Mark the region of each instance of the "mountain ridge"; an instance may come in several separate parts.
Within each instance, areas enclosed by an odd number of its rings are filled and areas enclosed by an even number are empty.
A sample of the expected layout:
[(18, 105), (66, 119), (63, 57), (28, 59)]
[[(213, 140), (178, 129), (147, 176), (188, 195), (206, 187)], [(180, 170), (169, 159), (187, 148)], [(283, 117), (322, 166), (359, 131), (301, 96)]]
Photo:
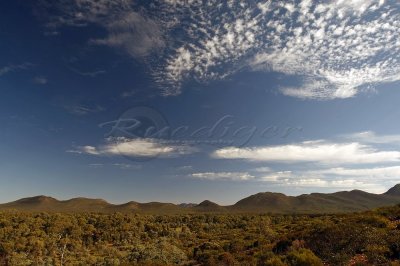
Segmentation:
[(400, 184), (398, 184), (396, 185), (388, 190), (388, 191), (383, 194), (389, 195), (393, 195), (400, 196)]
[(134, 201), (130, 201), (122, 204), (112, 204), (103, 199), (92, 199), (83, 197), (79, 197), (66, 200), (58, 200), (52, 197), (42, 195), (38, 196), (23, 198), (8, 203), (0, 204), (0, 210), (34, 211), (45, 212), (87, 212), (110, 213), (118, 212), (129, 213), (181, 213), (216, 212), (227, 213), (225, 212), (239, 213), (251, 212), (263, 213), (334, 213), (364, 211), (366, 210), (400, 203), (400, 184), (397, 184), (386, 192), (382, 194), (375, 194), (366, 192), (361, 190), (343, 191), (331, 193), (318, 193), (304, 194), (297, 196), (288, 196), (282, 193), (272, 192), (262, 192), (249, 196), (238, 201), (234, 205), (222, 206), (209, 200), (205, 200), (199, 204), (178, 204), (158, 202), (154, 202), (142, 203)]

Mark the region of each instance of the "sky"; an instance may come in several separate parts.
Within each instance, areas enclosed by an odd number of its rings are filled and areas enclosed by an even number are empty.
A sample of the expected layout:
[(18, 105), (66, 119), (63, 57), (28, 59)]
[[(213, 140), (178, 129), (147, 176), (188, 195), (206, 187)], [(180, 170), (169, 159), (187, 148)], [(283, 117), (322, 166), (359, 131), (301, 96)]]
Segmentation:
[(266, 1), (134, 0), (30, 0), (0, 1), (0, 203), (36, 195), (47, 195), (62, 199), (77, 197), (103, 198), (112, 203), (161, 201), (177, 203), (200, 202), (206, 199), (222, 204), (230, 204), (255, 193), (269, 191), (290, 195), (358, 189), (381, 194), (400, 181), (400, 3), (395, 0)]

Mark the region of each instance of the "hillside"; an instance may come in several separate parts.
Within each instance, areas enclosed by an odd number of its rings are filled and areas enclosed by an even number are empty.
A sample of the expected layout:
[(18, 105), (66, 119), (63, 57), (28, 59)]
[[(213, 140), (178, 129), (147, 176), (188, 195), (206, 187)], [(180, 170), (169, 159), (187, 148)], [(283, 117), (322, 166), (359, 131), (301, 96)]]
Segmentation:
[(130, 213), (158, 213), (162, 214), (173, 213), (224, 212), (237, 212), (244, 213), (248, 212), (265, 213), (332, 213), (361, 211), (379, 207), (392, 205), (400, 203), (400, 185), (396, 185), (385, 193), (381, 194), (374, 194), (358, 190), (344, 191), (328, 194), (319, 193), (305, 194), (298, 196), (290, 196), (280, 193), (265, 192), (252, 195), (239, 201), (235, 204), (230, 206), (221, 206), (213, 202), (206, 200), (199, 204), (181, 204), (163, 203), (159, 202), (141, 203), (132, 201), (127, 203), (118, 205), (109, 203), (101, 199), (76, 198), (68, 200), (61, 201), (51, 197), (39, 196), (21, 199), (10, 203), (0, 204), (0, 210), (8, 210), (58, 212), (88, 212), (111, 213), (115, 212)]
[(208, 200), (206, 200), (197, 205), (192, 208), (193, 209), (197, 211), (204, 212), (226, 212), (227, 210), (227, 208), (226, 208)]
[(318, 193), (306, 194), (295, 197), (287, 196), (283, 194), (266, 192), (267, 193), (259, 193), (238, 201), (237, 203), (230, 207), (231, 210), (238, 211), (284, 213), (328, 213), (349, 212), (360, 211), (400, 203), (400, 194), (387, 193), (381, 194), (373, 194), (358, 190), (351, 191), (345, 191), (328, 194)]
[(396, 196), (400, 196), (400, 184), (398, 184), (388, 190), (385, 194), (386, 195)]
[(179, 213), (182, 208), (176, 205), (169, 203), (149, 202), (151, 203), (140, 203), (132, 201), (130, 202), (118, 205), (112, 204), (102, 199), (74, 198), (69, 200), (61, 201), (50, 197), (42, 196), (35, 197), (26, 198), (4, 204), (0, 204), (0, 210), (8, 210), (35, 211), (58, 212), (72, 212), (79, 213), (88, 212), (111, 213), (117, 212), (130, 213), (134, 212), (155, 213), (166, 213), (175, 212)]

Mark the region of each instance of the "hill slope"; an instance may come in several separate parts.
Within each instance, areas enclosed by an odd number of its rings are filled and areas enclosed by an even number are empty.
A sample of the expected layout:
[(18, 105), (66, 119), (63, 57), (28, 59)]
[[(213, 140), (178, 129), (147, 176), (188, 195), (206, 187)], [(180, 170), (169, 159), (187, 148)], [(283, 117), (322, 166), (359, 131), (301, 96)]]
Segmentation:
[(77, 198), (69, 199), (71, 200), (60, 201), (50, 197), (42, 196), (38, 196), (36, 197), (26, 198), (4, 204), (0, 204), (0, 210), (10, 210), (33, 211), (58, 212), (76, 212), (74, 213), (89, 212), (109, 213), (120, 212), (127, 213), (136, 212), (161, 213), (180, 212), (181, 208), (179, 206), (169, 203), (160, 203), (156, 202), (144, 203), (133, 202), (133, 201), (124, 204), (116, 205), (112, 204), (102, 199)]
[(384, 206), (392, 205), (400, 203), (400, 185), (396, 185), (385, 193), (381, 194), (373, 194), (358, 190), (337, 192), (329, 194), (318, 193), (306, 194), (294, 197), (279, 193), (266, 192), (253, 195), (239, 201), (235, 204), (230, 206), (221, 206), (213, 202), (206, 200), (199, 204), (177, 204), (156, 202), (144, 203), (140, 203), (132, 201), (124, 204), (117, 205), (109, 203), (101, 199), (75, 198), (70, 200), (60, 201), (54, 198), (43, 196), (39, 196), (21, 199), (10, 203), (0, 204), (0, 210), (11, 210), (49, 212), (88, 212), (111, 213), (115, 212), (132, 213), (155, 213), (160, 214), (173, 213), (226, 212), (289, 213), (332, 213), (361, 211)]
[(234, 211), (264, 212), (281, 213), (326, 213), (349, 212), (360, 211), (400, 203), (400, 194), (396, 195), (391, 193), (377, 194), (373, 194), (358, 190), (330, 193), (332, 194), (315, 193), (293, 197), (278, 193), (271, 193), (269, 192), (256, 194), (241, 200), (229, 208)]
[(192, 209), (200, 212), (226, 212), (227, 210), (227, 208), (226, 208), (208, 200), (206, 200), (193, 207)]

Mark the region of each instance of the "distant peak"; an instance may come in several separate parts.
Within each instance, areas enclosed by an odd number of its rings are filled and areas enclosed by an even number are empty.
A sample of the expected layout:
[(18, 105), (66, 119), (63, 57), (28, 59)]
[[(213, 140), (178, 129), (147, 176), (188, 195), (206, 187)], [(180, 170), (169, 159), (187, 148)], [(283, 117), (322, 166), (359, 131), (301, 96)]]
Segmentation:
[(37, 196), (31, 197), (21, 199), (16, 202), (34, 203), (40, 203), (51, 202), (58, 201), (54, 198), (42, 195)]
[(208, 200), (204, 200), (204, 201), (197, 205), (197, 206), (202, 207), (212, 207), (219, 206), (219, 205), (213, 202)]
[(130, 201), (124, 204), (125, 205), (139, 205), (139, 203), (135, 201)]
[(106, 200), (102, 199), (96, 199), (81, 197), (76, 197), (78, 198), (73, 198), (66, 201), (66, 202), (77, 203), (95, 203), (104, 204), (108, 204), (108, 202)]
[(388, 190), (385, 194), (388, 195), (393, 195), (400, 196), (400, 184), (398, 184)]

